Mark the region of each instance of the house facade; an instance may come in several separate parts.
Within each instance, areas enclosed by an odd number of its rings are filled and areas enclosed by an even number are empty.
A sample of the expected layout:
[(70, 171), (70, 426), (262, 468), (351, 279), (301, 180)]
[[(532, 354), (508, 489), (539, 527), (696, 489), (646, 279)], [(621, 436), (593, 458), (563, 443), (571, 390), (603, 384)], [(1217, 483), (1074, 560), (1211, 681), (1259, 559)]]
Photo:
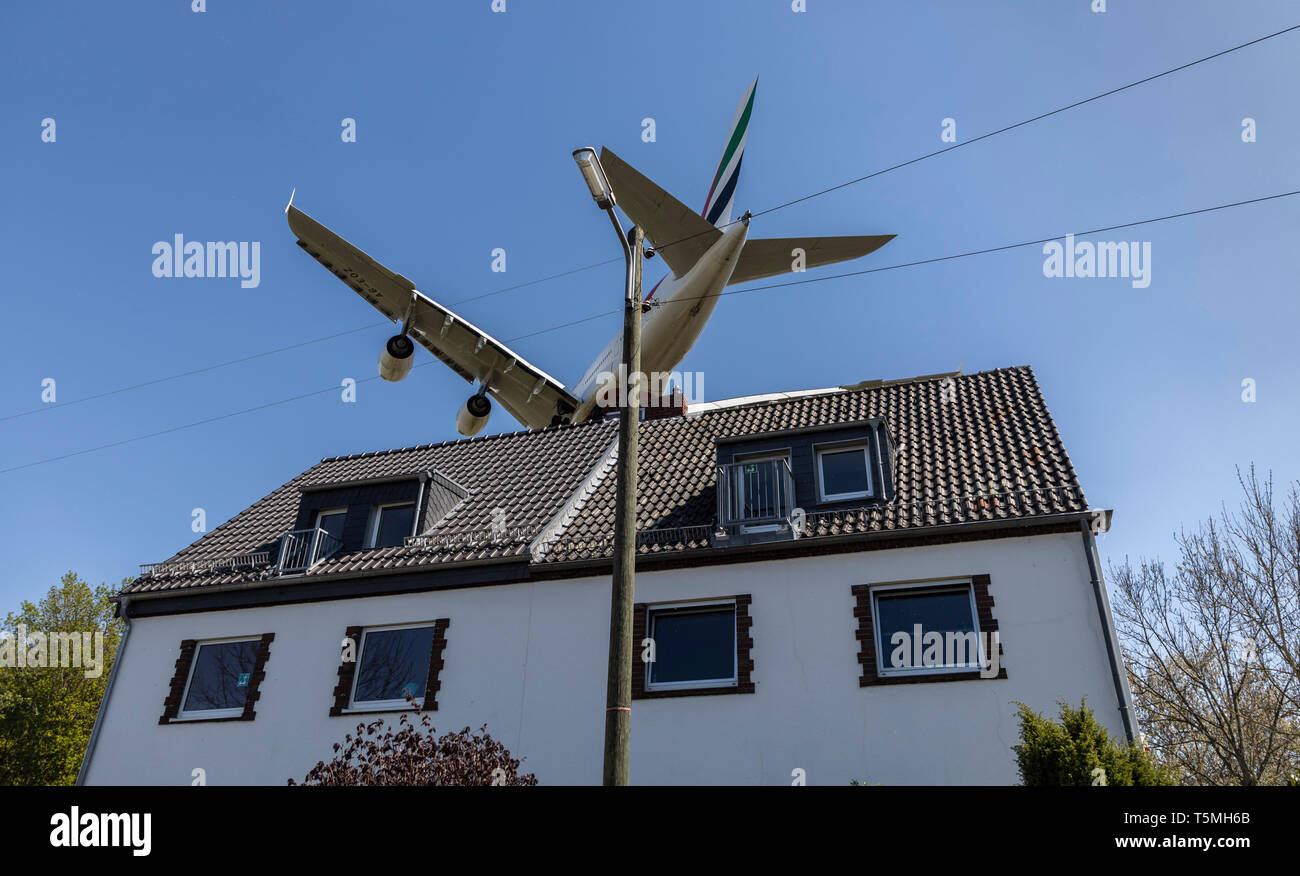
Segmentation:
[[(1016, 702), (1054, 713), (1057, 700), (1087, 700), (1112, 734), (1133, 736), (1132, 711), (1094, 539), (1110, 513), (1089, 508), (1031, 370), (1012, 368), (715, 402), (641, 424), (631, 770), (633, 784), (1015, 784)], [(408, 692), (423, 704), (440, 732), (484, 725), (544, 784), (598, 784), (601, 778), (618, 421), (607, 420), (324, 460), (124, 588), (118, 604), (129, 625), (79, 780), (89, 784), (278, 784), (300, 779), (360, 722), (399, 716)]]

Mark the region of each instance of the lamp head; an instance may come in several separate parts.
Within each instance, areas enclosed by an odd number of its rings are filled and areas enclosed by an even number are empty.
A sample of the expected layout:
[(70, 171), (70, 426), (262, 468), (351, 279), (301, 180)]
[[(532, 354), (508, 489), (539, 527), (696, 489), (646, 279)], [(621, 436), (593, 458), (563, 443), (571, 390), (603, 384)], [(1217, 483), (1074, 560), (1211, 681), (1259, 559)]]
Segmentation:
[(596, 204), (602, 209), (609, 210), (615, 205), (615, 197), (596, 152), (593, 147), (583, 147), (573, 151), (573, 156)]

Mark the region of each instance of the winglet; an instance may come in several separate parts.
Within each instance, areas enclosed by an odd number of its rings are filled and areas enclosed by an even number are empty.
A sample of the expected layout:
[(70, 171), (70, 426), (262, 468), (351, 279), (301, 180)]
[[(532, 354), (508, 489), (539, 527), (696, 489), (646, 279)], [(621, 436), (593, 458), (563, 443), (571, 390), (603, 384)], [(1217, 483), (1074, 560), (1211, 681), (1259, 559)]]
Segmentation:
[(296, 193), (296, 187), (294, 187), (291, 192), (290, 198), (285, 208), (286, 216), (290, 208), (292, 207), (293, 199)]

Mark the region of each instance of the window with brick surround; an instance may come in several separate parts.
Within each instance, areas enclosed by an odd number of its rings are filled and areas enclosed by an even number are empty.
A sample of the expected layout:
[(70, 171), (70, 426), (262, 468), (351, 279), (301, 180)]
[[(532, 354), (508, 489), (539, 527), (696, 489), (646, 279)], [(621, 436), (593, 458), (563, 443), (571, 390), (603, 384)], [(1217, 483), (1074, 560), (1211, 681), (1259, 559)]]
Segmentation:
[(437, 710), (436, 694), (440, 687), (439, 675), (443, 665), (443, 656), (449, 619), (443, 618), (434, 621), (395, 625), (348, 628), (345, 641), (353, 643), (354, 659), (349, 659), (349, 649), (345, 648), (339, 669), (334, 704), (330, 711), (331, 716), (364, 711), (394, 711), (412, 708), (406, 699), (407, 692), (424, 711)]
[(160, 724), (200, 720), (253, 720), (261, 682), (265, 676), (265, 668), (274, 634), (268, 633), (258, 637), (245, 637), (205, 640), (186, 640), (182, 642)]
[(639, 604), (634, 607), (634, 647), (638, 656), (633, 665), (633, 699), (739, 693), (753, 693), (750, 627), (752, 622), (749, 615), (750, 595), (740, 595), (721, 599), (681, 603)]
[(854, 614), (859, 619), (858, 639), (860, 643), (861, 686), (881, 684), (978, 679), (985, 677), (1007, 678), (1006, 670), (1001, 665), (1002, 648), (987, 575), (977, 575), (967, 578), (915, 583), (856, 585), (852, 588), (857, 604)]

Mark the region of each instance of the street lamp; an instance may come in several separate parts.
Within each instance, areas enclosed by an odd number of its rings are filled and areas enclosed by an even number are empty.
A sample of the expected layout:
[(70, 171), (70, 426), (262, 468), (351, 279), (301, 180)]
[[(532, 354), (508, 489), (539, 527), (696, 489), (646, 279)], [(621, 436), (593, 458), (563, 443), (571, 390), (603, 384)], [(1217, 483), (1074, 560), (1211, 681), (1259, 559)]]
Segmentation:
[(641, 280), (644, 233), (638, 225), (626, 236), (614, 211), (615, 195), (594, 148), (585, 147), (572, 152), (595, 203), (610, 216), (626, 258), (626, 278), (622, 362), (616, 384), (620, 400), (619, 437), (616, 479), (616, 501), (604, 746), (603, 785), (629, 785), (632, 637), (636, 523), (637, 446), (640, 410), (639, 385), (641, 324)]
[(573, 151), (573, 156), (596, 203), (602, 210), (608, 210), (616, 204), (615, 197), (595, 150), (590, 147), (583, 147)]

